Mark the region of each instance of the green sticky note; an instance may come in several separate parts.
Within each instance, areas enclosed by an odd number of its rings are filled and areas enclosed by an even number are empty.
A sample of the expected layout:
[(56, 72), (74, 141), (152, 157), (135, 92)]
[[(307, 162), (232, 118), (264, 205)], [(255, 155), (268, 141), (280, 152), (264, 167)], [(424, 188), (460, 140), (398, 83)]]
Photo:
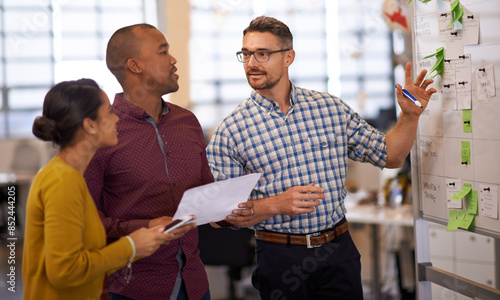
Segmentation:
[(471, 192), (467, 206), (467, 214), (476, 215), (478, 211), (478, 192), (473, 190)]
[(461, 150), (462, 164), (469, 165), (471, 164), (470, 147), (470, 142), (468, 141), (462, 141), (461, 144)]
[(466, 216), (466, 211), (464, 210), (461, 210), (457, 211), (458, 217), (457, 215), (457, 220), (460, 224), (463, 221)]
[(449, 218), (446, 231), (448, 232), (455, 231), (458, 227), (460, 223), (459, 221), (458, 223), (458, 217), (457, 210), (449, 210)]
[(454, 23), (460, 20), (462, 20), (461, 19), (463, 15), (463, 8), (454, 8), (450, 11), (452, 11), (454, 19), (452, 21), (447, 27), (451, 27)]
[(444, 55), (440, 55), (439, 53), (436, 53), (436, 57), (437, 59), (435, 65), (428, 71), (429, 75), (431, 73), (439, 67), (444, 65)]
[(465, 197), (472, 189), (472, 185), (467, 183), (464, 183), (462, 190), (457, 193), (451, 197), (449, 198), (457, 201)]
[(466, 133), (470, 133), (472, 132), (471, 119), (471, 110), (463, 110), (463, 131)]
[(463, 219), (460, 223), (459, 227), (465, 229), (469, 229), (470, 225), (471, 225), (475, 218), (475, 215), (469, 214), (467, 213)]

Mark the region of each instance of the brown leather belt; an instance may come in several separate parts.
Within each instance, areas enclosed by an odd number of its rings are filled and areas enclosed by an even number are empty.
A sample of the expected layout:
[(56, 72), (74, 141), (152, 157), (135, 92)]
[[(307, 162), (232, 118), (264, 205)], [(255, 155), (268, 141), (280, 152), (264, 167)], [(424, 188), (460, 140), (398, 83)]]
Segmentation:
[(280, 233), (276, 233), (265, 231), (255, 231), (255, 235), (256, 239), (269, 242), (284, 244), (305, 245), (309, 248), (319, 247), (323, 244), (328, 243), (333, 240), (337, 237), (343, 234), (348, 231), (348, 224), (347, 219), (345, 222), (329, 231), (312, 233), (313, 234), (302, 235), (286, 234)]

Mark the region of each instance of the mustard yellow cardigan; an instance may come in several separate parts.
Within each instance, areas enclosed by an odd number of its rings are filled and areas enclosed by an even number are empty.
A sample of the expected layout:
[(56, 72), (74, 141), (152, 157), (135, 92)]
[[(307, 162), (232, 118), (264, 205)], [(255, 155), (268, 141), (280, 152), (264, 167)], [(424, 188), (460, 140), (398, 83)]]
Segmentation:
[(99, 300), (106, 272), (125, 266), (132, 255), (133, 250), (129, 241), (124, 237), (113, 243), (106, 246), (105, 230), (100, 220), (95, 204), (88, 191), (86, 183), (82, 175), (76, 170), (59, 157), (55, 157), (37, 174), (32, 184), (27, 201), (26, 220), (22, 273), (24, 290), (22, 299), (44, 299)]

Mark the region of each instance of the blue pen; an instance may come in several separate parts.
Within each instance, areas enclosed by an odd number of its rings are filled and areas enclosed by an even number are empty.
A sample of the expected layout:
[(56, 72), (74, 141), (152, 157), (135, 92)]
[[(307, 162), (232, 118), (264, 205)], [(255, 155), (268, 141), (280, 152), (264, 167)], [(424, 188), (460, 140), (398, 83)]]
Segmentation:
[[(416, 105), (422, 108), (423, 108), (422, 104), (412, 95), (406, 90), (404, 89), (402, 89), (402, 91), (404, 95), (405, 96), (409, 99)], [(398, 87), (396, 86), (395, 86), (396, 88)]]

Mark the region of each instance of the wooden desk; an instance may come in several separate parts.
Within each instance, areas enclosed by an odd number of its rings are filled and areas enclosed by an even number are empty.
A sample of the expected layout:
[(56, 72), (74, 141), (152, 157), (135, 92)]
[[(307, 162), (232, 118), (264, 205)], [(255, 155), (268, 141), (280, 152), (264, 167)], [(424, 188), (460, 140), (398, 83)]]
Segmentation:
[(365, 224), (370, 225), (371, 229), (372, 254), (373, 266), (372, 271), (373, 275), (373, 283), (372, 283), (374, 299), (379, 300), (381, 299), (380, 288), (381, 290), (380, 277), (380, 263), (379, 226), (382, 225), (391, 225), (413, 227), (413, 214), (411, 205), (404, 205), (394, 209), (369, 205), (355, 205), (357, 206), (347, 207), (346, 219), (351, 223)]

